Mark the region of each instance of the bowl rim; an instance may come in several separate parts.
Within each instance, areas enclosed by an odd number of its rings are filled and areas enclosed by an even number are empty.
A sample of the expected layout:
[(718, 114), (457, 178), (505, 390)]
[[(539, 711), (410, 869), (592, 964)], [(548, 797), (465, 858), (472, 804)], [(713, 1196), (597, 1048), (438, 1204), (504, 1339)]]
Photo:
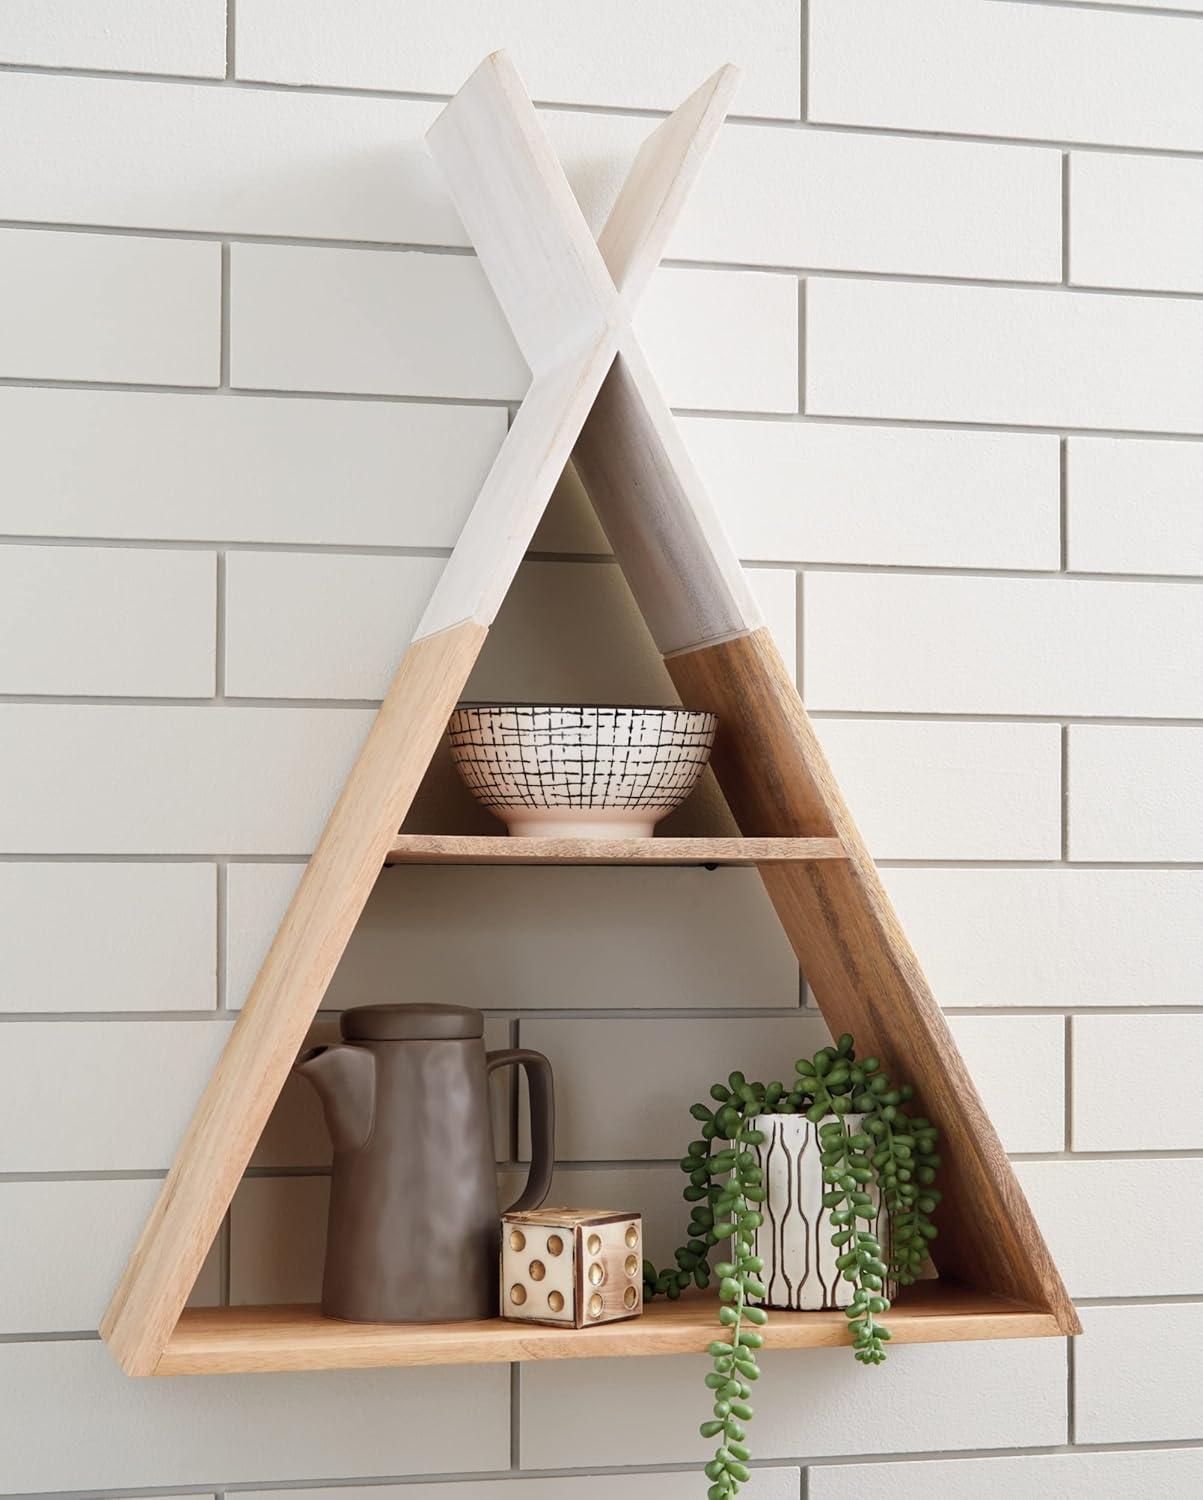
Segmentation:
[(537, 702), (525, 701), (503, 702), (496, 701), (480, 702), (459, 702), (452, 711), (453, 715), (462, 711), (491, 712), (502, 712), (516, 710), (544, 710), (561, 712), (604, 711), (627, 711), (631, 712), (689, 714), (697, 717), (718, 719), (714, 711), (689, 708), (681, 705), (609, 703), (570, 704), (559, 702)]

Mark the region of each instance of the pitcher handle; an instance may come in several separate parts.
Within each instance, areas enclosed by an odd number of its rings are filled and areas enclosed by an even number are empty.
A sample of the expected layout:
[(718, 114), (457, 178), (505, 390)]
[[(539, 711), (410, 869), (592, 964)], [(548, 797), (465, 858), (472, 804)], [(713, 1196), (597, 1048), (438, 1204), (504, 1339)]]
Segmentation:
[(503, 1212), (523, 1211), (540, 1207), (550, 1189), (555, 1164), (554, 1149), (554, 1087), (550, 1061), (541, 1053), (527, 1049), (508, 1049), (488, 1053), (486, 1058), (488, 1073), (501, 1066), (520, 1065), (526, 1073), (529, 1099), (531, 1140), (531, 1160), (526, 1185), (520, 1197)]

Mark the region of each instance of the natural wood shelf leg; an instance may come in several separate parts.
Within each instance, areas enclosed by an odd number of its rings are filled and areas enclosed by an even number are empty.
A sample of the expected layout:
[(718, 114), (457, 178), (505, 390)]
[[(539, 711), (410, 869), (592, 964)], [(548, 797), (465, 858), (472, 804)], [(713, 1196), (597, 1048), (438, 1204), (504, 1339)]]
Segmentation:
[(847, 861), (761, 868), (762, 878), (832, 1033), (852, 1032), (862, 1055), (878, 1055), (892, 1073), (913, 1084), (926, 1114), (941, 1128), (943, 1163), (936, 1249), (940, 1267), (967, 1283), (1052, 1311), (1064, 1333), (1080, 1333), (1079, 1321), (1011, 1166), (833, 777), (786, 668), (769, 634), (762, 629), (749, 636), (668, 658), (665, 663), (686, 706), (714, 710), (720, 721), (713, 756), (714, 772), (744, 835), (837, 836), (848, 851)]
[(408, 649), (199, 1105), (175, 1161), (101, 1325), (101, 1331), (128, 1374), (149, 1374), (156, 1366), (347, 943), (485, 638), (484, 628), (466, 623), (417, 643)]

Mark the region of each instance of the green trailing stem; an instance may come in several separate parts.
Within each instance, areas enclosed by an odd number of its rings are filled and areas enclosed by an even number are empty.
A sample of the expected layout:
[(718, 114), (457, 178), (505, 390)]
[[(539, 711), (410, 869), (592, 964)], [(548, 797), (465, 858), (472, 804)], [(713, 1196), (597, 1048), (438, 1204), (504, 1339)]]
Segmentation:
[[(765, 1297), (762, 1260), (753, 1253), (766, 1190), (755, 1150), (765, 1138), (754, 1122), (762, 1113), (803, 1114), (818, 1127), (827, 1208), (840, 1273), (853, 1289), (847, 1312), (853, 1356), (865, 1366), (883, 1362), (891, 1332), (880, 1320), (889, 1311), (888, 1284), (910, 1285), (921, 1272), (936, 1230), (930, 1218), (941, 1197), (934, 1185), (939, 1164), (936, 1127), (907, 1111), (914, 1092), (909, 1085), (895, 1086), (872, 1057), (857, 1061), (852, 1037), (844, 1034), (837, 1043), (797, 1062), (791, 1084), (749, 1082), (740, 1071), (710, 1088), (711, 1103), (694, 1103), (689, 1112), (701, 1128), (679, 1164), (689, 1180), (682, 1195), (691, 1208), (687, 1242), (675, 1252), (675, 1265), (658, 1271), (649, 1261), (644, 1264), (645, 1301), (663, 1294), (674, 1300), (691, 1287), (703, 1289), (718, 1277), (720, 1335), (708, 1347), (714, 1366), (705, 1378), (714, 1413), (700, 1428), (703, 1437), (717, 1440), (715, 1455), (705, 1466), (709, 1500), (729, 1500), (750, 1476), (744, 1424), (752, 1418), (751, 1387), (761, 1374), (756, 1358), (769, 1314), (748, 1299)], [(888, 1251), (884, 1251), (872, 1227), (879, 1213), (869, 1186), (875, 1186), (890, 1226)], [(856, 1132), (850, 1129), (845, 1116), (855, 1113), (864, 1117)], [(721, 1244), (727, 1258), (710, 1263)]]

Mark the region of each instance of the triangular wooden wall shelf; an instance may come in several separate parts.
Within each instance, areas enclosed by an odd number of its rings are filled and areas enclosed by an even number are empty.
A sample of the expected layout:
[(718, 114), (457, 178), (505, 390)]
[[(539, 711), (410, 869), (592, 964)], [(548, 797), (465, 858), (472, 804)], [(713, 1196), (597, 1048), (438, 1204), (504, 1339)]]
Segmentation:
[[(899, 1341), (1077, 1333), (1077, 1318), (1007, 1159), (837, 788), (806, 716), (631, 328), (632, 312), (654, 271), (738, 82), (738, 70), (724, 66), (647, 139), (596, 244), (515, 71), (503, 53), (487, 59), (431, 127), (429, 143), (534, 378), (303, 877), (103, 1321), (101, 1332), (129, 1374), (304, 1368), (702, 1351), (713, 1333), (707, 1303), (653, 1304), (642, 1319), (579, 1333), (503, 1323), (390, 1328), (332, 1322), (311, 1309), (182, 1309), (383, 864), (404, 859), (692, 860), (756, 863), (827, 1022), (914, 1083), (925, 1110), (941, 1127), (945, 1168), (938, 1284), (910, 1289), (889, 1319)], [(572, 458), (683, 702), (720, 715), (713, 767), (744, 839), (659, 841), (641, 848), (397, 835), (559, 475)], [(771, 1320), (771, 1346), (842, 1343), (841, 1315), (791, 1314)]]

